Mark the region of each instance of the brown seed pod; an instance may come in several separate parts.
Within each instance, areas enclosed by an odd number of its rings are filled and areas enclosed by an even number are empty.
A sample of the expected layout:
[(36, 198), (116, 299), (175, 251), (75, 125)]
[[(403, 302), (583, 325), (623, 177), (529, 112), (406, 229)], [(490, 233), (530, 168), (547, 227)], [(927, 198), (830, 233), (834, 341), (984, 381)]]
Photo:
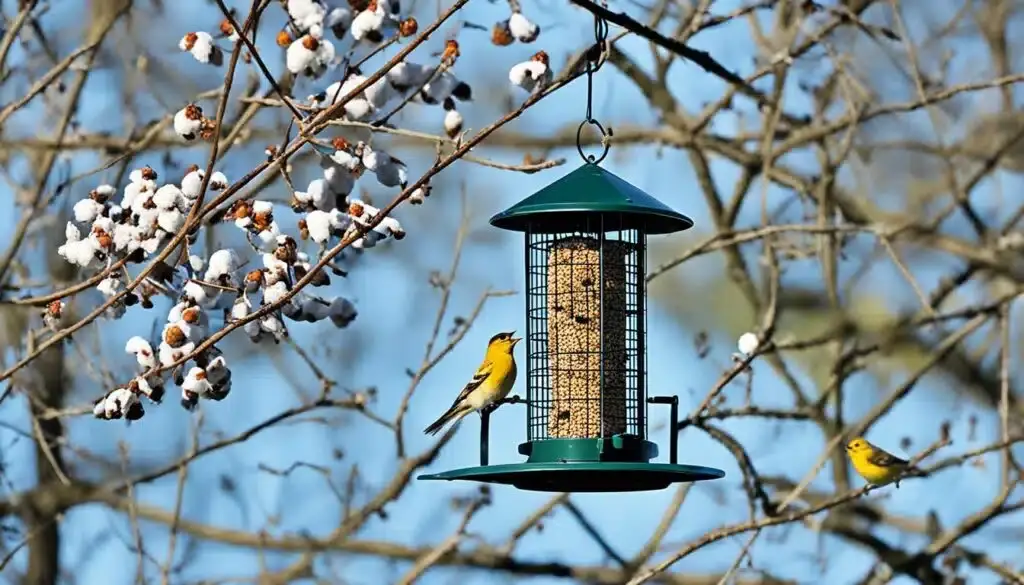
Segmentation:
[(172, 325), (165, 330), (164, 337), (164, 341), (173, 348), (177, 348), (184, 344), (187, 338), (182, 329), (176, 325)]
[(491, 31), (491, 43), (497, 46), (510, 46), (515, 40), (509, 28), (508, 20), (496, 22)]
[(58, 300), (54, 300), (47, 305), (47, 314), (55, 318), (61, 317), (63, 309), (62, 301)]
[(450, 64), (453, 64), (460, 55), (460, 50), (458, 40), (450, 39), (446, 40), (445, 47), (442, 53), (441, 58), (442, 62)]
[(259, 268), (248, 272), (245, 278), (245, 288), (250, 292), (257, 290), (264, 280), (264, 270)]
[(113, 245), (113, 241), (110, 235), (106, 231), (102, 231), (97, 234), (97, 241), (99, 245), (102, 249), (107, 250), (111, 249)]
[(418, 31), (418, 23), (415, 18), (410, 17), (400, 22), (398, 29), (401, 37), (409, 37), (415, 35)]
[(276, 37), (276, 43), (279, 47), (286, 48), (293, 42), (291, 35), (285, 30), (281, 30)]
[(251, 212), (251, 207), (248, 201), (244, 200), (238, 200), (233, 204), (229, 213), (226, 217), (226, 219), (231, 220), (242, 219), (250, 216)]
[(192, 325), (196, 325), (199, 323), (201, 315), (201, 310), (197, 307), (191, 307), (182, 311), (182, 320)]
[(200, 139), (207, 141), (212, 139), (217, 129), (216, 121), (209, 119), (203, 119), (201, 125), (199, 133)]
[(280, 245), (275, 249), (274, 254), (275, 258), (289, 265), (294, 264), (297, 259), (297, 253), (296, 248), (285, 245)]
[(265, 211), (253, 214), (252, 219), (253, 223), (253, 227), (257, 232), (270, 229), (271, 224), (273, 221), (272, 211)]

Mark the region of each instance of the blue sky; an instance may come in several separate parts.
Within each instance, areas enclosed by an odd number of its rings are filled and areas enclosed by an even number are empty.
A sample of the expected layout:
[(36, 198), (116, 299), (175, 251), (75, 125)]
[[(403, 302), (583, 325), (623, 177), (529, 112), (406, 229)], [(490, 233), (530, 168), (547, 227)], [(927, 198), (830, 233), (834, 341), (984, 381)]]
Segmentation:
[[(371, 250), (349, 277), (332, 286), (355, 301), (361, 314), (352, 328), (338, 333), (328, 324), (292, 326), (292, 334), (344, 388), (377, 387), (375, 410), (390, 418), (408, 384), (404, 369), (418, 366), (439, 299), (425, 284), (430, 270), (447, 270), (457, 225), (460, 182), (466, 184), (473, 225), (451, 304), (464, 316), (485, 288), (522, 290), (521, 236), (489, 227), (485, 219), (568, 172), (579, 162), (574, 149), (564, 149), (567, 166), (527, 176), (460, 162), (437, 180), (434, 194), (423, 207), (402, 206), (396, 214), (411, 235), (393, 246)], [(396, 467), (391, 434), (350, 413), (339, 427), (314, 424), (286, 425), (255, 436), (242, 445), (200, 459), (190, 469), (182, 515), (191, 520), (238, 530), (326, 534), (335, 526), (341, 510), (319, 475), (303, 470), (284, 478), (260, 471), (260, 465), (283, 470), (297, 460), (332, 466), (338, 484), (354, 462), (371, 493), (390, 479)], [(235, 390), (226, 402), (204, 404), (204, 443), (219, 433), (231, 436), (297, 403), (297, 390), (312, 396), (317, 386), (304, 365), (287, 350), (265, 350), (236, 338), (223, 346), (235, 370)], [(592, 21), (580, 11), (550, 0), (525, 8), (545, 28), (535, 45), (497, 48), (485, 42), (486, 32), (462, 32), (463, 56), (455, 71), (478, 87), (476, 103), (463, 112), (470, 130), (489, 124), (497, 112), (490, 89), (503, 86), (507, 68), (543, 47), (558, 65), (570, 51), (591, 42)], [(649, 393), (681, 395), (683, 412), (692, 409), (728, 364), (736, 335), (754, 323), (711, 324), (713, 348), (709, 360), (696, 359), (691, 340), (701, 323), (681, 322), (652, 299), (649, 317)], [(484, 341), (497, 330), (523, 329), (523, 295), (491, 300), (463, 343), (423, 381), (410, 407), (406, 437), (415, 452), (429, 444), (418, 431), (443, 411), (481, 358)], [(698, 222), (692, 233), (657, 237), (656, 246), (682, 249), (710, 231), (706, 209), (684, 152), (616, 148), (603, 165)], [(680, 435), (681, 461), (724, 468), (727, 478), (695, 486), (664, 542), (682, 543), (714, 527), (746, 520), (738, 471), (729, 453), (696, 430)], [(125, 517), (94, 505), (73, 510), (62, 522), (66, 562), (93, 556), (76, 575), (80, 585), (131, 582), (135, 557), (125, 549), (132, 536)], [(170, 400), (131, 427), (84, 418), (69, 422), (72, 440), (99, 455), (116, 459), (118, 441), (128, 442), (135, 465), (167, 460), (185, 450), (193, 419)], [(967, 416), (978, 408), (939, 388), (943, 381), (933, 376), (872, 429), (871, 439), (896, 451), (900, 438), (909, 434), (918, 448), (935, 439), (935, 417), (953, 415), (955, 450), (973, 448), (996, 433), (992, 417), (984, 417), (978, 444), (964, 441)], [(872, 495), (886, 498), (892, 512), (919, 516), (933, 508), (950, 525), (987, 503), (995, 492), (995, 458), (984, 471), (968, 467)], [(388, 510), (389, 520), (372, 519), (358, 537), (425, 545), (438, 542), (458, 521), (445, 504), (450, 496), (472, 492), (474, 484), (417, 482)], [(799, 422), (778, 426), (747, 419), (723, 424), (747, 446), (760, 473), (802, 476), (819, 455), (822, 441), (816, 426)], [(660, 492), (573, 496), (621, 555), (633, 555), (656, 526), (675, 489)], [(752, 549), (753, 565), (780, 577), (815, 583), (815, 532), (799, 528), (768, 530)], [(603, 556), (571, 518), (561, 512), (523, 540), (517, 553), (529, 558), (587, 564), (603, 563)], [(189, 17), (185, 5), (158, 21), (142, 16), (138, 23), (162, 29), (146, 47), (204, 90), (216, 85), (219, 72), (199, 67), (174, 47), (180, 34), (201, 27), (212, 30), (218, 19), (192, 2), (206, 18)], [(637, 91), (606, 65), (595, 82), (595, 115), (612, 125), (657, 123)], [(480, 513), (469, 529), (496, 543), (550, 496), (496, 486), (493, 506)], [(582, 119), (586, 84), (579, 82), (545, 101), (510, 126), (514, 132), (538, 134)], [(200, 547), (178, 582), (245, 575), (256, 568), (254, 551), (210, 544)], [(103, 70), (91, 78), (84, 104), (88, 128), (123, 131), (123, 119), (109, 89), (125, 82), (119, 65), (108, 59)], [(136, 307), (124, 321), (99, 323), (100, 337), (111, 350), (101, 358), (123, 378), (131, 372), (131, 357), (119, 351), (129, 336), (149, 333), (151, 319), (163, 319), (167, 306), (147, 314)], [(692, 43), (741, 75), (752, 72), (752, 46), (738, 27), (723, 27), (701, 35)], [(692, 64), (679, 62), (670, 71), (670, 88), (689, 109), (718, 96), (724, 85)], [(506, 408), (492, 419), (491, 462), (519, 462), (516, 446), (525, 436), (523, 408)], [(820, 582), (851, 583), (868, 570), (872, 556), (833, 539), (825, 539), (830, 567)], [(722, 262), (718, 258), (698, 260), (666, 277), (684, 282), (698, 307), (722, 278)], [(387, 583), (403, 571), (373, 559), (341, 558), (330, 563), (349, 583)], [(886, 385), (861, 374), (847, 384), (848, 416), (862, 415), (906, 375), (897, 372)], [(428, 471), (475, 465), (478, 421), (473, 416)], [(680, 571), (712, 573), (728, 567), (746, 538), (742, 537), (710, 546), (675, 566)], [(0, 428), (0, 441), (13, 485), (26, 489), (32, 477), (28, 443)], [(788, 404), (789, 394), (766, 365), (755, 367), (755, 403)], [(235, 179), (261, 158), (262, 143), (234, 149), (221, 169)], [(139, 500), (170, 509), (176, 489), (173, 477), (137, 488)], [(873, 272), (869, 282), (891, 286), (899, 304), (913, 303), (913, 294), (891, 266)], [(477, 2), (464, 11), (464, 20), (487, 25), (503, 16), (504, 4)], [(412, 111), (399, 122), (435, 132), (444, 113), (436, 109)], [(651, 409), (651, 434), (667, 459), (666, 411)], [(430, 165), (430, 151), (397, 150), (415, 177)], [(737, 176), (732, 164), (713, 158), (716, 183), (727, 194)], [(167, 549), (164, 530), (144, 530), (146, 548), (162, 560)], [(21, 400), (0, 407), (0, 420), (25, 429)], [(646, 65), (650, 62), (647, 44), (628, 37), (617, 45)], [(76, 381), (75, 402), (84, 403), (103, 391), (82, 375)], [(1011, 543), (1000, 546), (983, 536), (967, 540), (997, 556), (1019, 553)], [(793, 281), (817, 283), (820, 266), (805, 261), (793, 269)], [(27, 133), (42, 111), (38, 105), (12, 123), (12, 133)], [(520, 161), (523, 153), (484, 148), (479, 154), (509, 163)], [(712, 128), (721, 134), (736, 131), (739, 117), (726, 113)], [(421, 581), (428, 584), (452, 582), (453, 572), (438, 568)], [(95, 157), (82, 155), (70, 161), (76, 173), (96, 167)], [(747, 227), (760, 221), (755, 197), (739, 223)], [(220, 475), (230, 476), (239, 491), (235, 497), (217, 488)], [(174, 109), (190, 95), (179, 90), (160, 95)], [(444, 42), (436, 38), (414, 55), (422, 63)], [(55, 7), (53, 21), (70, 25), (75, 11)], [(296, 95), (305, 95), (333, 80), (300, 83)], [(267, 567), (281, 569), (292, 558), (268, 553)], [(799, 113), (806, 105), (795, 90), (786, 110)], [(260, 44), (267, 54), (275, 54), (269, 24)], [(831, 473), (826, 466), (813, 485), (827, 490)], [(75, 200), (95, 184), (86, 179), (71, 191)], [(715, 2), (715, 14), (728, 13), (739, 2)], [(475, 584), (497, 582), (502, 578), (473, 572)], [(9, 233), (15, 220), (2, 213), (0, 231)], [(99, 300), (93, 293), (77, 301), (84, 310)], [(1, 187), (2, 208), (11, 208), (11, 191)], [(996, 583), (990, 574), (979, 573), (971, 583)], [(377, 202), (390, 200), (384, 191), (370, 185)], [(883, 532), (879, 535), (898, 544), (908, 537)], [(147, 103), (153, 118), (166, 111), (155, 103)], [(772, 187), (768, 195), (773, 202), (787, 195)], [(193, 151), (194, 162), (205, 161), (206, 149)], [(217, 236), (237, 245), (233, 230)], [(793, 166), (812, 166), (813, 160), (796, 158)], [(336, 447), (345, 453), (342, 462), (331, 459)], [(119, 537), (96, 542), (111, 529)], [(138, 160), (158, 165), (157, 155)], [(565, 581), (534, 579), (537, 585)], [(419, 9), (421, 27), (429, 16)]]

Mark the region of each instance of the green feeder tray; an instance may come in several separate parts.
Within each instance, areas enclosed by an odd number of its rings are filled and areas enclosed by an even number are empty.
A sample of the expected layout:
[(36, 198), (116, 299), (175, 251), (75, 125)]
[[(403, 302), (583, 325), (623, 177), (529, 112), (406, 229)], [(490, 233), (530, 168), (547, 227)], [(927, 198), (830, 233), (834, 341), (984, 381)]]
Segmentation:
[[(511, 485), (523, 490), (553, 492), (619, 492), (661, 490), (674, 483), (723, 478), (723, 470), (678, 463), (678, 396), (646, 396), (646, 235), (683, 231), (693, 226), (693, 221), (596, 164), (586, 164), (491, 219), (492, 226), (526, 233), (526, 398), (510, 398), (502, 402), (527, 405), (527, 439), (517, 450), (528, 459), (522, 463), (489, 465), (489, 423), (493, 408), (481, 412), (480, 465), (417, 477), (423, 480), (465, 480)], [(647, 438), (647, 406), (652, 403), (671, 406), (669, 463), (652, 463), (659, 448)]]

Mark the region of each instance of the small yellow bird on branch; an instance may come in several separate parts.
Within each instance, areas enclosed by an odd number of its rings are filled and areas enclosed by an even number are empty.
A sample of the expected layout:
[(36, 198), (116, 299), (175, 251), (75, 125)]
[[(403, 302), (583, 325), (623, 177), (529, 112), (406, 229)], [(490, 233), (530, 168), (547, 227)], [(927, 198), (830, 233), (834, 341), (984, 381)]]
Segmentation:
[(901, 479), (909, 475), (922, 475), (921, 470), (910, 465), (908, 461), (897, 457), (874, 445), (861, 437), (856, 437), (846, 444), (846, 450), (854, 468), (860, 476), (874, 486), (883, 486), (893, 482), (898, 490)]
[(517, 369), (513, 353), (514, 347), (522, 339), (513, 337), (514, 331), (497, 334), (490, 339), (483, 362), (462, 390), (450, 408), (438, 419), (424, 430), (426, 434), (435, 435), (451, 422), (457, 422), (467, 415), (497, 403), (506, 398), (513, 386), (517, 375)]

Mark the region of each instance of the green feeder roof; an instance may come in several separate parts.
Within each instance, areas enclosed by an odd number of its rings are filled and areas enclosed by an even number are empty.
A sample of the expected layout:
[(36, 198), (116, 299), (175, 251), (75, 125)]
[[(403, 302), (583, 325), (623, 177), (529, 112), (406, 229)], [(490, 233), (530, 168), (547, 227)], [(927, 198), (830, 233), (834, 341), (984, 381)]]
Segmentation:
[(662, 234), (686, 230), (694, 225), (690, 218), (673, 210), (653, 197), (614, 174), (594, 164), (585, 164), (570, 173), (490, 219), (490, 224), (506, 230), (542, 232), (593, 231), (595, 218), (603, 218), (605, 230), (622, 229), (638, 229), (650, 234)]

